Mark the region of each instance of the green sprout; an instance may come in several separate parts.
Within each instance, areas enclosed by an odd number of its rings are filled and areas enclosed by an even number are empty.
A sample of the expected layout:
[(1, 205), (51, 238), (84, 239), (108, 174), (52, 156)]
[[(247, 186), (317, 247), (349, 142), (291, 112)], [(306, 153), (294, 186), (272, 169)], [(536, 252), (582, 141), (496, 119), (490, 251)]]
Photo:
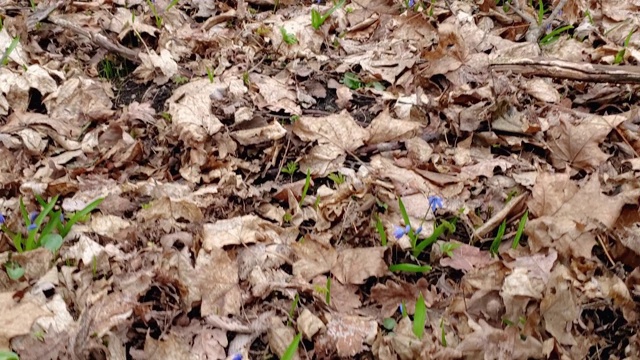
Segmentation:
[(384, 226), (379, 216), (376, 216), (376, 227), (377, 231), (380, 236), (382, 246), (386, 246), (387, 244), (387, 236), (385, 231)]
[(422, 292), (416, 302), (413, 323), (413, 330), (412, 328), (414, 334), (418, 339), (422, 339), (424, 332), (427, 317), (427, 313), (426, 306)]
[(18, 263), (9, 259), (4, 265), (6, 270), (7, 274), (11, 280), (17, 281), (23, 277), (25, 273), (25, 269), (21, 267)]
[(286, 212), (283, 216), (283, 220), (286, 224), (287, 223), (291, 222), (292, 218), (292, 215), (288, 212)]
[(292, 326), (292, 320), (294, 316), (295, 312), (295, 311), (297, 308), (300, 300), (299, 295), (297, 292), (296, 294), (290, 308), (289, 313), (288, 323), (287, 326)]
[(389, 270), (393, 272), (419, 273), (424, 273), (428, 272), (432, 270), (432, 267), (428, 265), (419, 265), (408, 263), (402, 263), (400, 264), (394, 264), (389, 266)]
[(13, 38), (11, 43), (10, 44), (7, 48), (3, 55), (0, 59), (0, 67), (5, 66), (8, 64), (10, 54), (13, 52), (19, 43), (19, 37), (17, 36)]
[(288, 33), (284, 27), (280, 27), (280, 31), (284, 42), (289, 45), (293, 45), (298, 43), (298, 40), (295, 34)]
[(548, 34), (543, 37), (540, 41), (540, 45), (548, 45), (558, 40), (560, 36), (562, 33), (567, 31), (573, 29), (573, 25), (568, 25), (555, 29)]
[(526, 223), (528, 219), (528, 210), (527, 210), (520, 219), (517, 231), (515, 236), (512, 242), (512, 249), (517, 249), (524, 230)]
[(0, 350), (0, 360), (20, 360), (19, 356), (15, 353), (8, 350)]
[(396, 327), (397, 323), (394, 318), (387, 318), (383, 319), (383, 327), (388, 330), (391, 331)]
[(181, 75), (176, 75), (173, 79), (174, 83), (178, 85), (181, 85), (186, 83), (190, 80), (186, 77)]
[(630, 30), (623, 43), (623, 48), (617, 52), (615, 57), (614, 60), (614, 64), (618, 65), (619, 64), (624, 60), (624, 56), (629, 43), (630, 39), (632, 35), (635, 31), (635, 28), (634, 28)]
[(453, 255), (452, 251), (460, 247), (462, 245), (459, 243), (450, 242), (446, 242), (441, 244), (441, 249), (442, 253), (443, 253), (449, 257), (453, 257)]
[(243, 82), (248, 88), (251, 84), (251, 80), (250, 79), (249, 73), (245, 71), (243, 74)]
[(309, 190), (311, 178), (310, 171), (310, 169), (307, 169), (305, 181), (305, 184), (304, 184), (299, 204), (302, 204), (307, 195), (308, 190)]
[(338, 185), (343, 184), (346, 180), (345, 176), (341, 173), (337, 172), (339, 173), (332, 173), (328, 175), (328, 178), (334, 182), (334, 184)]
[(329, 306), (331, 303), (331, 277), (328, 277), (327, 279), (326, 286), (325, 301)]
[(213, 68), (207, 67), (206, 69), (207, 75), (210, 81), (210, 83), (213, 83), (215, 79), (215, 70)]
[(341, 0), (333, 6), (333, 7), (323, 14), (321, 14), (317, 9), (311, 9), (311, 22), (313, 29), (318, 30), (322, 26), (327, 18), (331, 16), (333, 12), (334, 12), (345, 4), (346, 0)]
[(364, 87), (364, 83), (360, 80), (357, 74), (350, 72), (346, 72), (343, 77), (342, 83), (346, 86), (352, 90), (356, 90)]
[(499, 247), (503, 239), (506, 228), (506, 220), (503, 220), (498, 230), (498, 232), (492, 243), (490, 247), (490, 252), (492, 257), (497, 255), (498, 253)]
[(593, 25), (595, 24), (593, 17), (589, 10), (587, 10), (589, 9), (585, 10), (585, 15), (587, 18), (590, 24)]
[(441, 334), (441, 343), (443, 347), (447, 347), (446, 332), (445, 334), (444, 323), (444, 318), (441, 318), (440, 324)]
[(161, 28), (163, 24), (163, 19), (159, 14), (156, 7), (152, 0), (146, 0), (152, 12), (155, 19), (156, 26), (157, 28)]
[(292, 360), (295, 356), (297, 352), (299, 344), (301, 340), (301, 333), (298, 333), (294, 338), (283, 354), (281, 358), (281, 360)]
[(282, 169), (281, 171), (291, 176), (292, 177), (294, 173), (298, 170), (298, 163), (294, 161), (289, 161)]

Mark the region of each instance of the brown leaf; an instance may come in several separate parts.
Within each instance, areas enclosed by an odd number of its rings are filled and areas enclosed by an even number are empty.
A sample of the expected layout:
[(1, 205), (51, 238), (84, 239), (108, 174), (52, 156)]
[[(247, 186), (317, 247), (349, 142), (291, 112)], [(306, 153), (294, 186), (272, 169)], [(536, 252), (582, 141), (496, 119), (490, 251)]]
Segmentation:
[(489, 252), (480, 250), (479, 248), (465, 244), (454, 242), (461, 245), (452, 251), (452, 257), (444, 257), (440, 259), (440, 265), (451, 267), (455, 269), (466, 271), (470, 271), (476, 268), (480, 268), (493, 261)]
[(622, 122), (626, 120), (626, 116), (601, 116), (593, 115), (580, 120), (577, 124), (573, 124), (565, 119), (560, 119), (560, 124), (552, 128), (547, 131), (547, 142), (551, 151), (554, 166), (559, 169), (564, 169), (567, 164), (578, 169), (591, 170), (596, 168), (610, 157), (600, 149), (600, 144), (612, 130)]
[(388, 273), (388, 268), (383, 258), (386, 247), (370, 247), (366, 248), (344, 249), (339, 252), (337, 260), (332, 269), (334, 275), (342, 284), (362, 284), (370, 277), (381, 277)]

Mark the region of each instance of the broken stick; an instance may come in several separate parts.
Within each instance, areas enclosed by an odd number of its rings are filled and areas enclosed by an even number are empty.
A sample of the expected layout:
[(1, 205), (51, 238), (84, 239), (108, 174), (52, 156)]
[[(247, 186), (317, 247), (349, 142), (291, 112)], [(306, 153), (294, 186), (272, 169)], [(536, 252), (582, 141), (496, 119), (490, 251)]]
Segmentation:
[(530, 76), (537, 76), (591, 82), (627, 84), (640, 84), (640, 67), (634, 66), (603, 65), (598, 64), (571, 62), (567, 61), (550, 59), (532, 59), (523, 58), (501, 61), (499, 60), (489, 65), (490, 71), (509, 71)]

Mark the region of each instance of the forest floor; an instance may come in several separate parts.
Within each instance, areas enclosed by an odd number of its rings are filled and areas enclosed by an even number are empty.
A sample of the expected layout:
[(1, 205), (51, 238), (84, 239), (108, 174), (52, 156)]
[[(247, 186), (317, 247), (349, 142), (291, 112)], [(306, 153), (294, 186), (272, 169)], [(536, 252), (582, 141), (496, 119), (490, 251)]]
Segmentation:
[(527, 1), (523, 0), (345, 0), (335, 3), (283, 0), (137, 0), (51, 1), (0, 0), (0, 223), (0, 359), (334, 359), (531, 359), (640, 359), (640, 210), (640, 115), (635, 105), (640, 97), (640, 5), (634, 1), (592, 0)]

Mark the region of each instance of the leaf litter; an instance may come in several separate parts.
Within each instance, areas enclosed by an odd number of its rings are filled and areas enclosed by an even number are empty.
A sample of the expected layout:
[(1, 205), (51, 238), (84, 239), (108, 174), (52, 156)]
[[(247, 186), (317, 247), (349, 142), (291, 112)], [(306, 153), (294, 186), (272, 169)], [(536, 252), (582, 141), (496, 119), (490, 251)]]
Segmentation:
[[(638, 302), (640, 298), (639, 153), (638, 65), (637, 5), (608, 1), (542, 1), (532, 7), (524, 1), (394, 1), (370, 0), (339, 3), (250, 0), (237, 1), (31, 2), (8, 0), (0, 8), (0, 221), (0, 351), (13, 351), (23, 359), (148, 359), (359, 358), (402, 359), (503, 358), (640, 358)], [(30, 223), (19, 210), (37, 211), (39, 195), (46, 200), (57, 195), (63, 220), (99, 198), (105, 201), (71, 228), (58, 252), (43, 248), (18, 253), (10, 233), (27, 233)], [(416, 329), (417, 319), (426, 319), (423, 328)]]

